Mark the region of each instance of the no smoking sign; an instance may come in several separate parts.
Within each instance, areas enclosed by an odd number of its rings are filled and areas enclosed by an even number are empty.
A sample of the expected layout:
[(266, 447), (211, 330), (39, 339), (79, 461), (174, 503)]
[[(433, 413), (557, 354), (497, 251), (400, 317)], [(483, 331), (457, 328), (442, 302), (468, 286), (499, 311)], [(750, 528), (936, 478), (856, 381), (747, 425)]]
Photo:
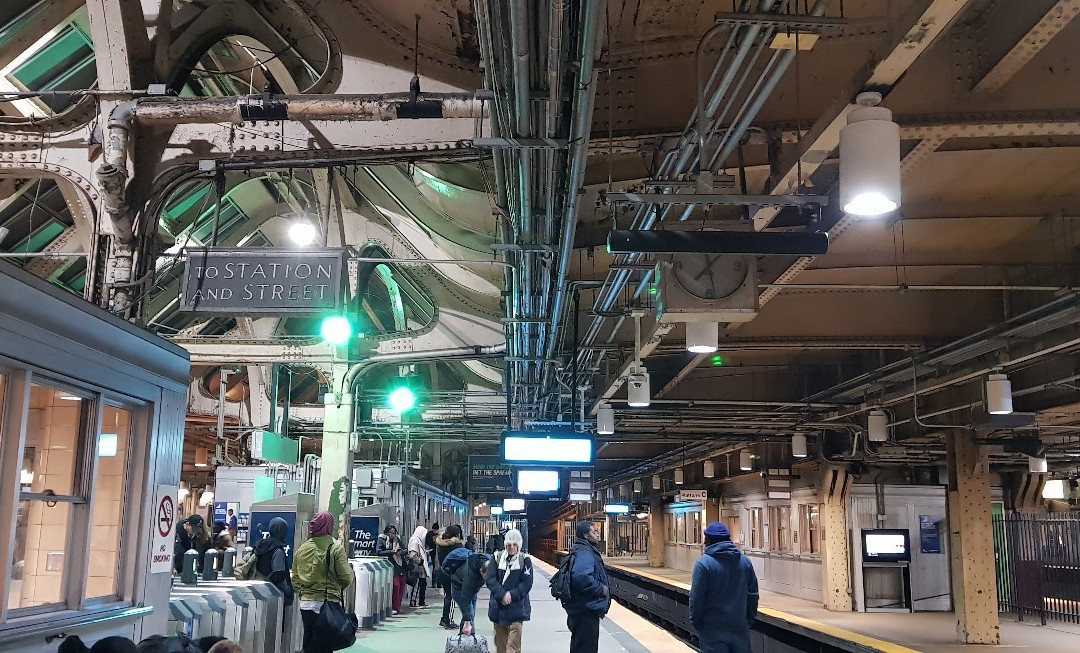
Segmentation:
[(173, 567), (173, 531), (176, 521), (176, 508), (175, 497), (177, 490), (176, 486), (158, 485), (155, 495), (155, 509), (153, 518), (152, 545), (150, 551), (150, 573), (162, 573), (171, 572)]
[(157, 516), (158, 531), (160, 535), (165, 537), (169, 536), (172, 532), (175, 511), (172, 497), (168, 495), (162, 497), (158, 505)]

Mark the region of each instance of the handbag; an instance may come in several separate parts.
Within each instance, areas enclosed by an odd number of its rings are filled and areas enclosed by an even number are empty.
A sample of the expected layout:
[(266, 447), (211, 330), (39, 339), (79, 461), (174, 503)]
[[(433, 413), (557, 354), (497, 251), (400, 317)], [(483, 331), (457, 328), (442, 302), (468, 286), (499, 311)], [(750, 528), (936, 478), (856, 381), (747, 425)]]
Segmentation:
[[(358, 625), (358, 620), (355, 614), (346, 612), (344, 605), (344, 595), (340, 596), (342, 602), (328, 601), (328, 590), (324, 588), (324, 602), (313, 624), (313, 629), (318, 636), (320, 642), (334, 651), (345, 649), (355, 644)], [(327, 550), (325, 562), (327, 578), (336, 578), (336, 574), (332, 575), (330, 562), (333, 544)]]

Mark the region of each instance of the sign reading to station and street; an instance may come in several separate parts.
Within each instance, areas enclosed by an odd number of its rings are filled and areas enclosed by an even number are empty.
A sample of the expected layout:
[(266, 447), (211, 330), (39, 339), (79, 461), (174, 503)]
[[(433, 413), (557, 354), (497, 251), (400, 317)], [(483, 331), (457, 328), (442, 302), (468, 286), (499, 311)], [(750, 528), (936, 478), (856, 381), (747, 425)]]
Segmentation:
[(318, 314), (338, 308), (343, 301), (345, 261), (343, 249), (295, 250), (268, 248), (206, 248), (187, 250), (188, 254), (181, 293), (181, 310), (202, 313), (227, 313), (233, 315), (266, 314)]
[(505, 493), (514, 493), (514, 481), (511, 467), (502, 463), (498, 456), (487, 456), (473, 455), (468, 457), (470, 471), (468, 488), (470, 494)]
[(149, 573), (156, 573), (172, 572), (173, 568), (174, 540), (174, 531), (177, 519), (176, 501), (177, 487), (168, 485), (158, 485), (155, 495), (154, 508), (152, 523), (152, 543)]
[(707, 498), (707, 490), (703, 489), (680, 489), (677, 494), (676, 501), (679, 502), (704, 502)]

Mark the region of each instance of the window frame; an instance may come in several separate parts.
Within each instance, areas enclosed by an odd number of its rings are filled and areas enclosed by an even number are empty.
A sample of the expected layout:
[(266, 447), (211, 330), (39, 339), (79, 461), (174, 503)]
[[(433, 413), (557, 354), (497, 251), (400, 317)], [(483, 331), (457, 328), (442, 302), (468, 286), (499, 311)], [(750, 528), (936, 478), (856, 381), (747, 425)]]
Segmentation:
[(792, 534), (790, 520), (791, 506), (786, 504), (769, 505), (769, 528), (770, 532), (769, 545), (769, 551), (780, 553), (791, 553), (793, 549)]
[[(805, 555), (821, 556), (821, 548), (820, 503), (808, 502), (799, 505), (800, 543), (800, 552)], [(812, 512), (816, 517), (816, 525), (812, 527), (810, 516)]]
[(764, 550), (765, 546), (764, 533), (764, 520), (763, 509), (760, 507), (747, 507), (749, 528), (749, 542), (747, 548), (751, 550), (759, 551)]

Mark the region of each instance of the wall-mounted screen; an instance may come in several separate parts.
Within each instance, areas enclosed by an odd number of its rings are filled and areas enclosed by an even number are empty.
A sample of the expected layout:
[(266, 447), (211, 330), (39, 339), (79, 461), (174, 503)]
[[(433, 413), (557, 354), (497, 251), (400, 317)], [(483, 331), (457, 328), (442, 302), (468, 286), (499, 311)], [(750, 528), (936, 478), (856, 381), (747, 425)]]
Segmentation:
[(604, 507), (604, 512), (610, 514), (629, 514), (631, 507), (629, 504), (618, 503), (620, 504), (606, 504)]
[(558, 470), (520, 469), (517, 473), (517, 494), (558, 494), (560, 490), (560, 474)]
[(504, 513), (509, 512), (520, 512), (525, 510), (525, 500), (520, 498), (508, 498), (504, 499), (502, 508)]
[(593, 464), (593, 441), (589, 436), (575, 434), (525, 433), (505, 432), (502, 437), (502, 461), (514, 465), (530, 465), (587, 466)]
[(904, 529), (862, 529), (863, 556), (864, 562), (893, 562), (910, 561), (909, 532)]
[(490, 506), (490, 514), (493, 516), (503, 515), (503, 507), (499, 506)]

